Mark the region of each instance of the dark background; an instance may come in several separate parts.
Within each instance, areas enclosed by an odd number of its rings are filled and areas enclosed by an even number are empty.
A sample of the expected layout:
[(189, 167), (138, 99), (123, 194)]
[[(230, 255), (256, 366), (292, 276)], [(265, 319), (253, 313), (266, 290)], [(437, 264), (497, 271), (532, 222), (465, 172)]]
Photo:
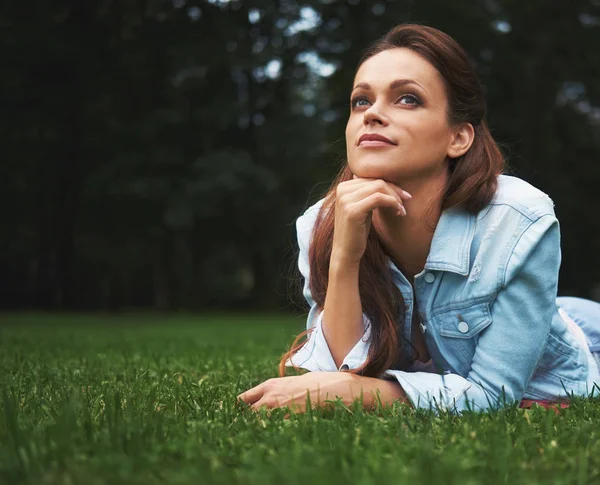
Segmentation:
[(0, 6), (1, 130), (4, 146), (0, 175), (0, 308), (54, 310), (197, 310), (202, 309), (287, 310), (298, 297), (289, 287), (294, 280), (295, 218), (326, 189), (345, 152), (344, 130), (354, 69), (363, 48), (397, 23), (415, 21), (437, 27), (457, 39), (467, 50), (486, 87), (490, 127), (515, 173), (551, 195), (561, 224), (563, 255), (559, 293), (600, 299), (600, 1), (479, 0), (375, 1), (265, 1), (109, 0), (85, 1), (6, 1)]

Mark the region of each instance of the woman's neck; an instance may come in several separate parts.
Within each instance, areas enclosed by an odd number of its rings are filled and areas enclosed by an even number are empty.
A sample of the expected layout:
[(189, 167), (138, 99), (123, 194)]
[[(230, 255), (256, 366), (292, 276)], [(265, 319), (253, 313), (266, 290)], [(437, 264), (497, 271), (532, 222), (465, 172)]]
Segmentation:
[(401, 181), (397, 184), (412, 195), (411, 199), (405, 202), (407, 216), (396, 216), (395, 211), (386, 208), (376, 209), (373, 213), (372, 224), (387, 251), (404, 275), (411, 281), (415, 275), (423, 270), (429, 252), (435, 229), (441, 213), (441, 204), (449, 173), (445, 171), (437, 176), (425, 180)]

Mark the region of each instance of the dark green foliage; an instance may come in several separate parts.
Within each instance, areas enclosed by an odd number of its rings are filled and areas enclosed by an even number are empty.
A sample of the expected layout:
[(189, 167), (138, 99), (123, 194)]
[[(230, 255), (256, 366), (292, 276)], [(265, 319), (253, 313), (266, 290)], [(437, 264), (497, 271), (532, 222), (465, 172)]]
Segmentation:
[(413, 410), (403, 405), (366, 413), (357, 401), (349, 408), (340, 403), (331, 409), (316, 409), (284, 419), (285, 409), (255, 413), (236, 404), (235, 395), (275, 375), (276, 361), (289, 342), (292, 333), (302, 330), (303, 319), (263, 315), (252, 316), (159, 317), (138, 315), (118, 318), (93, 317), (45, 317), (33, 316), (4, 317), (0, 337), (0, 484), (278, 484), (382, 483), (475, 484), (591, 484), (600, 482), (600, 400), (577, 399), (559, 414), (539, 408), (524, 411), (511, 405), (486, 414), (466, 413), (461, 417)]
[(294, 262), (294, 219), (325, 190), (345, 151), (344, 130), (354, 69), (364, 47), (398, 22), (419, 21), (449, 32), (466, 48), (486, 86), (491, 127), (517, 173), (547, 192), (554, 198), (563, 234), (562, 292), (599, 299), (600, 258), (595, 258), (599, 236), (600, 75), (600, 7), (596, 0), (556, 1), (477, 0), (468, 2), (388, 0), (307, 0), (183, 0), (62, 2), (4, 2), (0, 8), (2, 68), (0, 80), (0, 129), (5, 140), (0, 181), (0, 308), (99, 309), (111, 311), (144, 306), (162, 310), (216, 307), (282, 309), (288, 306), (288, 273)]

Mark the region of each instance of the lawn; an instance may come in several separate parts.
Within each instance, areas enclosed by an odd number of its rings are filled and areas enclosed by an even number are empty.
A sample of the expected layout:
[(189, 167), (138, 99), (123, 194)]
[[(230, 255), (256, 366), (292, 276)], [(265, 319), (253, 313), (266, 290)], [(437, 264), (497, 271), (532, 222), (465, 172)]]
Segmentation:
[(236, 406), (236, 395), (276, 374), (276, 362), (295, 334), (303, 330), (304, 317), (265, 315), (144, 316), (78, 316), (0, 315), (0, 484), (292, 484), (463, 484), (600, 484), (600, 399), (577, 399), (557, 414), (539, 407), (529, 410), (506, 407), (489, 413), (454, 416), (414, 410), (403, 404), (373, 412), (363, 411), (359, 406), (318, 409), (283, 420), (284, 410), (277, 410), (270, 415)]

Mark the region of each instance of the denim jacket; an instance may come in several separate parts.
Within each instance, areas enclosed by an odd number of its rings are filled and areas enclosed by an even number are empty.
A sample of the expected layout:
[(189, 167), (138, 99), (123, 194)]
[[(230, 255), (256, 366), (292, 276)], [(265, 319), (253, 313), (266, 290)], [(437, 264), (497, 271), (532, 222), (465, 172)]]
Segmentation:
[[(404, 339), (410, 342), (413, 317), (415, 311), (429, 351), (436, 368), (435, 372), (387, 370), (379, 377), (398, 381), (414, 407), (461, 411), (466, 409), (481, 410), (523, 399), (544, 400), (559, 400), (572, 395), (590, 395), (595, 382), (600, 385), (599, 369), (588, 347), (577, 339), (562, 318), (557, 305), (557, 284), (561, 258), (559, 223), (555, 216), (552, 200), (544, 193), (517, 177), (499, 175), (497, 192), (491, 202), (476, 215), (459, 208), (451, 208), (443, 211), (436, 227), (424, 270), (414, 277), (414, 288), (390, 259), (389, 266), (395, 281), (405, 300)], [(298, 266), (305, 279), (303, 293), (310, 307), (306, 328), (314, 328), (304, 346), (285, 363), (313, 371), (333, 371), (357, 368), (366, 360), (370, 342), (370, 322), (363, 313), (364, 334), (337, 369), (322, 331), (322, 313), (312, 298), (309, 287), (308, 248), (317, 213), (324, 202), (322, 198), (297, 219), (296, 226), (300, 252)], [(403, 351), (411, 355), (411, 348), (405, 341)]]

